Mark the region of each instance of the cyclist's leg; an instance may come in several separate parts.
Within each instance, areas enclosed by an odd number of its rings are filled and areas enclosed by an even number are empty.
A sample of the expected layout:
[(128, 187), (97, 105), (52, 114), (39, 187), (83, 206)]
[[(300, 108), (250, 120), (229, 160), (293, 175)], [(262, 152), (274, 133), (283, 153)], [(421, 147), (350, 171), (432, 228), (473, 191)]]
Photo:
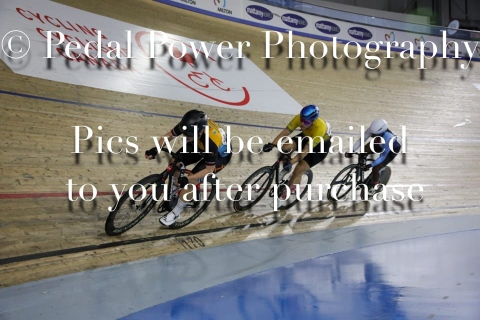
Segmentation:
[[(181, 149), (176, 152), (176, 158), (181, 160), (185, 167), (186, 167), (199, 161), (203, 158), (201, 154), (197, 152), (194, 152), (194, 147), (193, 142), (188, 142), (185, 149), (183, 146)], [(183, 199), (183, 194), (187, 193), (183, 189), (181, 195)], [(174, 178), (178, 178), (178, 174), (176, 174)]]
[(297, 137), (301, 135), (301, 134), (292, 138), (292, 142), (286, 142), (282, 144), (281, 148), (283, 153), (290, 154), (296, 150), (297, 146)]
[[(232, 153), (231, 153), (223, 157), (219, 156), (221, 155), (217, 155), (217, 157), (215, 165), (213, 172), (215, 174), (215, 178), (219, 172), (227, 166), (227, 165), (230, 161), (232, 157)], [(193, 175), (194, 174), (206, 168), (206, 164), (204, 159), (200, 160), (191, 171)], [(194, 191), (193, 187), (191, 187), (181, 191), (181, 199), (185, 200), (182, 202), (187, 202), (192, 199), (189, 199), (185, 198), (184, 195), (188, 193), (187, 192), (193, 195)], [(206, 178), (202, 178), (197, 182), (203, 183)]]
[(230, 161), (232, 157), (232, 152), (224, 157), (220, 157), (220, 155), (217, 159), (216, 166), (214, 172), (217, 173), (224, 169), (228, 164)]
[[(229, 163), (232, 157), (232, 152), (224, 157), (220, 157), (218, 154), (213, 173), (217, 174), (219, 172), (226, 167), (228, 163)], [(192, 173), (196, 173), (206, 168), (206, 165), (204, 160), (198, 162), (196, 166), (191, 170)]]
[(304, 158), (303, 160), (299, 162), (297, 166), (295, 168), (290, 179), (289, 186), (294, 186), (294, 185), (299, 183), (302, 175), (311, 168), (307, 161), (306, 162)]
[(390, 163), (397, 155), (397, 154), (391, 151), (390, 151), (384, 161), (372, 168), (372, 186), (374, 186), (379, 183), (380, 177), (380, 171)]
[[(390, 151), (384, 161), (372, 168), (372, 172), (370, 182), (369, 180), (368, 185), (369, 189), (371, 189), (376, 185), (379, 183), (380, 177), (380, 171), (389, 163), (395, 158), (397, 154), (391, 151)], [(384, 146), (383, 146), (379, 144), (373, 144), (373, 148), (371, 148), (371, 144), (366, 145), (366, 152), (370, 154), (381, 154), (384, 150)]]
[[(180, 149), (176, 154), (180, 154), (181, 159), (185, 166), (186, 167), (193, 164), (200, 162), (198, 161), (202, 162), (203, 158), (202, 154), (198, 152), (194, 152), (194, 146), (193, 142), (188, 142), (186, 146), (186, 150), (184, 152), (184, 148)], [(179, 199), (183, 199), (184, 204), (189, 201), (187, 200), (189, 199), (185, 199), (184, 195), (188, 192), (192, 192), (192, 187), (185, 189), (181, 191)], [(197, 168), (198, 164), (196, 165), (192, 171), (192, 173), (198, 172), (199, 170), (195, 171), (195, 168)]]
[(313, 148), (313, 152), (306, 155), (300, 162), (296, 167), (293, 173), (289, 183), (290, 188), (294, 187), (296, 184), (300, 183), (301, 178), (304, 173), (316, 165), (324, 160), (328, 155), (331, 144), (330, 140), (323, 142), (323, 153), (322, 150), (322, 142)]
[[(158, 220), (161, 224), (168, 226), (174, 223), (188, 202), (188, 199), (185, 199), (185, 194), (192, 190), (188, 190), (182, 189), (177, 202), (173, 210), (169, 212)], [(186, 148), (182, 148), (176, 152), (176, 157), (182, 161), (185, 166), (187, 166), (197, 162), (202, 159), (202, 155), (198, 153), (194, 153), (193, 142), (188, 142)]]
[(292, 139), (294, 143), (294, 148), (292, 149), (292, 153), (295, 152), (297, 152), (297, 154), (292, 160), (291, 158), (291, 163), (294, 164), (298, 162), (298, 157), (300, 156), (300, 152), (297, 151), (300, 151), (301, 151), (309, 141), (309, 139), (305, 137), (303, 133), (300, 133), (292, 138)]
[(283, 170), (281, 175), (280, 176), (280, 180), (282, 180), (283, 176), (287, 173), (291, 171), (292, 167), (292, 165), (298, 162), (294, 156), (293, 162), (291, 156), (293, 152), (298, 151), (296, 147), (304, 141), (301, 140), (303, 136), (303, 133), (296, 135), (292, 139), (292, 143), (286, 143), (282, 145), (282, 152), (286, 154), (286, 155), (283, 159)]
[(198, 152), (194, 152), (194, 147), (193, 142), (188, 142), (185, 147), (183, 147), (176, 152), (175, 155), (176, 158), (181, 160), (185, 166), (187, 166), (197, 162), (202, 159), (202, 155)]

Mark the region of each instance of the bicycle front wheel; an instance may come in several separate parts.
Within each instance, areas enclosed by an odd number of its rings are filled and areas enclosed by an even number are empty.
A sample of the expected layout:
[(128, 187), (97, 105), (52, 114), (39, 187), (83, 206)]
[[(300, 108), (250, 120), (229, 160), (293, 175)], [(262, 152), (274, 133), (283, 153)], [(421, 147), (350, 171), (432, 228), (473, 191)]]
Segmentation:
[[(327, 197), (329, 201), (336, 201), (340, 200), (344, 198), (352, 191), (353, 177), (357, 172), (357, 165), (351, 164), (340, 171), (331, 182), (330, 187), (327, 192)], [(356, 176), (357, 185), (360, 184), (360, 177)]]
[(241, 212), (247, 210), (251, 208), (262, 199), (265, 194), (269, 189), (273, 181), (274, 177), (274, 171), (271, 167), (267, 166), (259, 169), (249, 176), (242, 185), (240, 190), (237, 193), (234, 199), (233, 207), (236, 212)]
[(131, 187), (128, 191), (122, 194), (122, 195), (113, 208), (108, 217), (105, 224), (105, 230), (108, 235), (112, 236), (122, 234), (136, 225), (148, 214), (155, 204), (157, 200), (162, 200), (164, 195), (162, 186), (158, 184), (161, 181), (162, 175), (158, 174), (153, 174), (142, 179)]

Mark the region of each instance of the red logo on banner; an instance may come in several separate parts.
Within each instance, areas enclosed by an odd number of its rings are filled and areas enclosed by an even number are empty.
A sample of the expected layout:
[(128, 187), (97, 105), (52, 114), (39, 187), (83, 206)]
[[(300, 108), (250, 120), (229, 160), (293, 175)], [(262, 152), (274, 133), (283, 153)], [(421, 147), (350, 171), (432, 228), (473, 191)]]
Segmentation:
[[(192, 69), (185, 74), (185, 79), (181, 79), (165, 68), (160, 63), (155, 62), (155, 65), (172, 78), (187, 88), (211, 100), (233, 106), (243, 106), (249, 103), (250, 99), (250, 95), (246, 87), (242, 87), (243, 95), (238, 101), (228, 101), (212, 95), (211, 96), (210, 89), (208, 94), (202, 90), (217, 88), (224, 92), (239, 92), (237, 91), (232, 91), (230, 87), (222, 80), (205, 72), (196, 71), (194, 63), (196, 58), (190, 54), (186, 54), (178, 60), (187, 63)], [(138, 46), (142, 51), (146, 58), (150, 56), (145, 49), (141, 41), (144, 36), (150, 36), (150, 32), (143, 31), (136, 33), (135, 40)], [(174, 48), (172, 51), (175, 58), (179, 58), (181, 54), (180, 50)], [(210, 57), (200, 50), (196, 49), (199, 53), (204, 55), (214, 62), (217, 60), (211, 57)], [(177, 39), (175, 39), (175, 42), (181, 42), (186, 46), (192, 48), (190, 44)]]

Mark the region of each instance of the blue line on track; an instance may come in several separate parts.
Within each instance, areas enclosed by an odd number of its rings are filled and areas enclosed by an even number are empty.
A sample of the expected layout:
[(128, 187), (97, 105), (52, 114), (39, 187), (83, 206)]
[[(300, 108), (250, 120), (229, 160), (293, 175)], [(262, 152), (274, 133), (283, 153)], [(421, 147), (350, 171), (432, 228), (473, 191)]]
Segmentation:
[[(98, 109), (116, 111), (161, 117), (176, 118), (180, 119), (182, 117), (179, 116), (161, 113), (144, 111), (138, 110), (124, 109), (116, 107), (93, 104), (74, 101), (40, 96), (22, 93), (0, 90), (0, 94), (3, 94), (20, 97), (40, 100), (61, 103), (93, 108)], [(457, 139), (435, 138), (423, 138), (416, 136), (418, 137), (408, 137), (412, 140), (421, 140), (427, 139), (430, 141), (450, 141), (474, 143), (480, 143), (480, 140), (476, 139)], [(217, 121), (223, 124), (234, 125), (266, 129), (277, 129), (282, 130), (286, 127), (281, 127), (262, 125), (249, 124), (237, 122), (221, 121)], [(351, 136), (352, 132), (331, 131), (334, 135), (346, 135)]]
[[(3, 94), (21, 97), (46, 101), (62, 103), (94, 108), (98, 109), (116, 111), (132, 113), (155, 116), (163, 117), (176, 118), (182, 118), (179, 116), (161, 113), (136, 110), (126, 109), (115, 107), (86, 103), (79, 102), (68, 100), (53, 98), (21, 93), (12, 92), (10, 91), (0, 90), (0, 94)], [(221, 123), (243, 126), (253, 127), (267, 129), (284, 129), (284, 127), (279, 127), (260, 125), (249, 124), (234, 122), (221, 121)]]

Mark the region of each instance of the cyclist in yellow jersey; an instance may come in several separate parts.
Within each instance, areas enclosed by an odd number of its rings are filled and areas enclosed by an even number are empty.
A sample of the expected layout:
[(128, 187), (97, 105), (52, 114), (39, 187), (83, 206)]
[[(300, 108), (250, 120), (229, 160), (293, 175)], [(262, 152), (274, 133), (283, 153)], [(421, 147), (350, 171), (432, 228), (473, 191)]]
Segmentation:
[[(179, 186), (182, 188), (189, 183), (195, 184), (200, 181), (209, 173), (218, 173), (228, 164), (232, 156), (232, 153), (227, 153), (226, 136), (222, 128), (215, 122), (207, 117), (204, 112), (197, 110), (191, 110), (183, 116), (181, 121), (171, 130), (164, 135), (159, 142), (159, 146), (164, 145), (166, 139), (169, 141), (182, 134), (187, 137), (187, 145), (176, 152), (176, 158), (181, 160), (185, 166), (198, 163), (191, 171), (191, 175), (180, 177), (178, 181)], [(178, 201), (174, 209), (158, 220), (163, 224), (168, 226), (174, 223), (187, 203), (183, 201), (184, 195), (193, 191), (188, 189), (183, 189), (180, 194)], [(150, 160), (155, 158), (159, 151), (155, 147), (145, 152), (145, 157)], [(198, 136), (197, 143), (198, 149), (195, 153), (194, 144), (194, 139), (195, 129)], [(208, 126), (208, 141), (205, 131), (205, 126)]]
[(300, 182), (301, 177), (305, 172), (325, 159), (328, 154), (331, 145), (330, 138), (331, 135), (330, 126), (326, 121), (319, 117), (319, 109), (314, 105), (307, 105), (302, 109), (300, 113), (293, 118), (284, 130), (279, 133), (272, 143), (265, 144), (263, 148), (263, 152), (270, 152), (278, 143), (282, 138), (290, 135), (295, 129), (300, 128), (301, 133), (292, 138), (292, 143), (284, 143), (282, 146), (282, 152), (287, 153), (291, 153), (296, 150), (298, 150), (298, 146), (301, 145), (301, 152), (297, 153), (293, 160), (287, 157), (284, 163), (284, 168), (283, 173), (289, 172), (292, 168), (292, 164), (298, 163), (289, 182), (289, 186), (293, 194), (295, 190), (294, 186)]

